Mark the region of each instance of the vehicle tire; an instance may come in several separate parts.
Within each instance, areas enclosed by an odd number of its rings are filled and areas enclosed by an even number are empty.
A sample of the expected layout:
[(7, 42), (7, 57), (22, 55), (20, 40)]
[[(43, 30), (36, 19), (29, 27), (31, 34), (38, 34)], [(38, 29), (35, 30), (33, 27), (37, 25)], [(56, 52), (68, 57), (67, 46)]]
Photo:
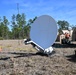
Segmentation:
[(61, 41), (62, 44), (65, 44), (66, 42), (65, 38), (64, 40), (63, 38)]

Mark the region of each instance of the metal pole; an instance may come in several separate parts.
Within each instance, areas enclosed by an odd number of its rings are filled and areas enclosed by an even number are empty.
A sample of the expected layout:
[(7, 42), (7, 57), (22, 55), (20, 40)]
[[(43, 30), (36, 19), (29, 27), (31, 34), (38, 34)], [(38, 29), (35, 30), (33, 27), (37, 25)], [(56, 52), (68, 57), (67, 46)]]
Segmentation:
[(18, 13), (19, 15), (19, 3), (17, 3), (17, 7)]

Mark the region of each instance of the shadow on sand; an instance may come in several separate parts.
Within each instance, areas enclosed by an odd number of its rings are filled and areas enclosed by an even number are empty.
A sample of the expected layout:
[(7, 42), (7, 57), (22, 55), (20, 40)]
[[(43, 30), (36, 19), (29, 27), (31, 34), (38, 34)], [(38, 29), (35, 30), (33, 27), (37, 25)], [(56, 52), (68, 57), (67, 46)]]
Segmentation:
[(65, 56), (68, 58), (66, 59), (72, 62), (76, 62), (76, 58), (75, 54), (73, 55)]
[[(72, 43), (70, 44), (66, 44), (54, 43), (52, 46), (56, 48), (76, 48), (76, 44)], [(65, 56), (66, 57), (68, 61), (75, 62), (76, 62), (76, 51), (75, 54), (71, 55)]]
[[(38, 56), (36, 55), (40, 56), (44, 56), (49, 57), (47, 56), (49, 55), (38, 52), (36, 53), (24, 53), (20, 52), (22, 53), (18, 52), (9, 52), (6, 54), (10, 54), (15, 55), (17, 56), (12, 56), (14, 58), (27, 57), (34, 56)], [(11, 55), (10, 57), (1, 57), (0, 60), (7, 60), (11, 58)], [(4, 53), (3, 52), (3, 54), (4, 54)]]
[(54, 43), (52, 46), (56, 48), (76, 48), (76, 44), (70, 43), (72, 44), (66, 44)]
[[(0, 60), (7, 60), (11, 58), (11, 56), (10, 54), (14, 55), (12, 57), (15, 58), (24, 57), (37, 56), (42, 56), (49, 57), (57, 52), (53, 51), (53, 52), (48, 55), (49, 54), (40, 53), (42, 52), (32, 53), (28, 53), (16, 52), (10, 52), (6, 53), (10, 55), (10, 57), (8, 57), (0, 58)], [(4, 53), (3, 52), (3, 54), (4, 54)], [(15, 55), (17, 56), (14, 56)]]

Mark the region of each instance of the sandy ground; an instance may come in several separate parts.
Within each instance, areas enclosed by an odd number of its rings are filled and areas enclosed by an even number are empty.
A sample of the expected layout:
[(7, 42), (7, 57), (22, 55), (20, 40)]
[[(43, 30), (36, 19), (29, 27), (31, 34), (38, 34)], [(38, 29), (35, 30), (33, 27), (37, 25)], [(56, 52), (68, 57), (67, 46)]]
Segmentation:
[(38, 54), (35, 53), (37, 52), (34, 48), (33, 49), (31, 45), (24, 45), (23, 40), (0, 40), (0, 46), (2, 49), (2, 51), (0, 53), (0, 75), (76, 75), (76, 59), (75, 55), (74, 50), (76, 50), (76, 44), (67, 46), (65, 45), (61, 45), (58, 43), (54, 44), (53, 46), (55, 53), (56, 54), (53, 54), (48, 57), (44, 55)]

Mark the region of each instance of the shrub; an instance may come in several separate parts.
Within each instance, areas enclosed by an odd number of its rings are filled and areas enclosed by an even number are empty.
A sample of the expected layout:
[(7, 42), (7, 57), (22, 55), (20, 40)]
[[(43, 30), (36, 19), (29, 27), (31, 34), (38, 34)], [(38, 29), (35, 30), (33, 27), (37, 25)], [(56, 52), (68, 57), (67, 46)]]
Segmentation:
[(3, 40), (3, 37), (0, 37), (0, 40)]

